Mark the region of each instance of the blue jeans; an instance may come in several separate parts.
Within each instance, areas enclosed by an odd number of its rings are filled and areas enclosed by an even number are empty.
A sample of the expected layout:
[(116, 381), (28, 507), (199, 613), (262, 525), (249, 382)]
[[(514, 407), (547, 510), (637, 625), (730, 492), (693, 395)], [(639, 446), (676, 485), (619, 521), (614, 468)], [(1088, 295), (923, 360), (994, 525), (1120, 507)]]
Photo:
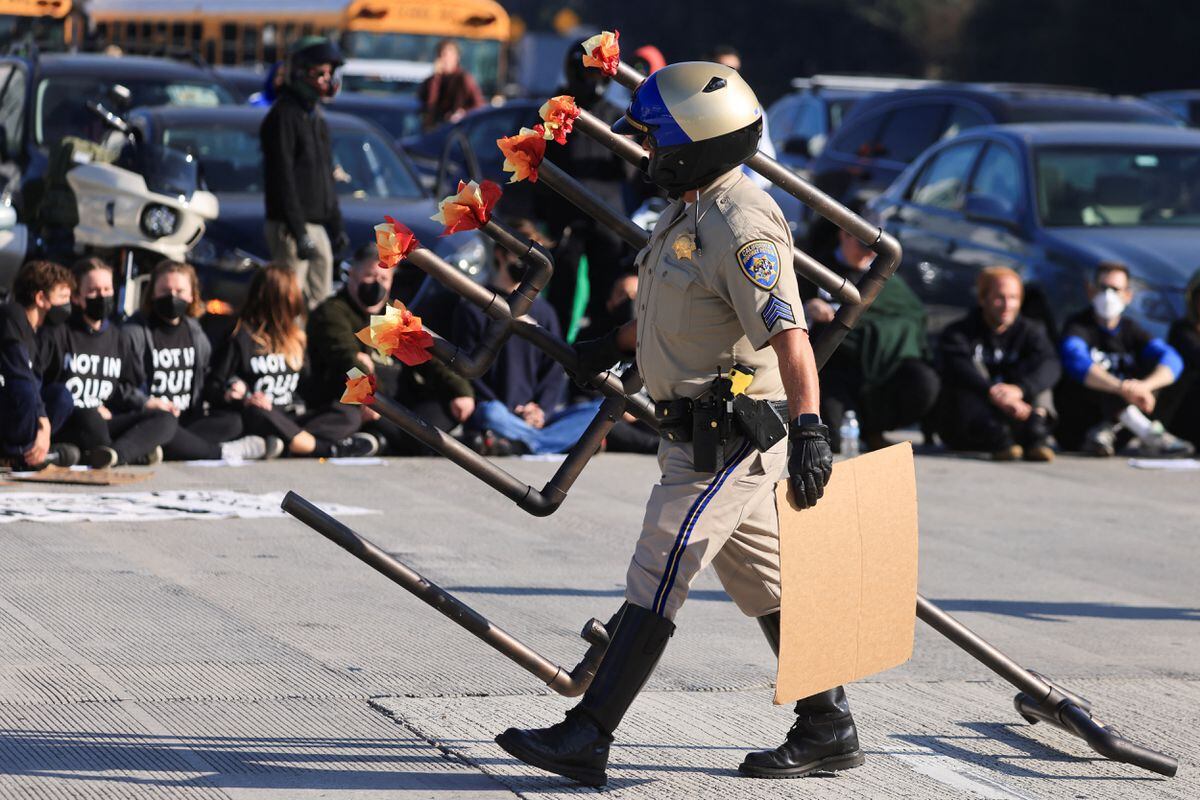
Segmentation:
[(70, 416), (74, 408), (73, 397), (64, 384), (58, 383), (38, 385), (25, 381), (12, 380), (0, 392), (0, 418), (5, 422), (0, 428), (0, 452), (9, 455), (20, 455), (32, 445), (37, 435), (36, 399), (39, 393), (50, 423), (52, 434), (58, 431)]
[(499, 401), (485, 401), (478, 404), (468, 423), (468, 427), (483, 430), (490, 430), (500, 437), (523, 443), (533, 455), (563, 453), (577, 442), (598, 411), (601, 401), (595, 400), (569, 406), (548, 417), (542, 428), (534, 428)]

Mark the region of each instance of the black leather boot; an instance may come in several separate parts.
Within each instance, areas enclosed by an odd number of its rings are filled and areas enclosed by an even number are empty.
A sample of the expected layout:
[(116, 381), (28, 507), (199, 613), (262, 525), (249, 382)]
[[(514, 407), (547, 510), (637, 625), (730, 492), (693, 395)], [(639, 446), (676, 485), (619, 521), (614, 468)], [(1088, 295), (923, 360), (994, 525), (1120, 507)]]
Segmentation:
[[(773, 750), (749, 753), (738, 769), (744, 774), (762, 778), (795, 778), (818, 772), (830, 772), (853, 768), (864, 764), (864, 759), (843, 687), (838, 687), (798, 701), (795, 707), (797, 718), (783, 744)], [(780, 614), (776, 612), (757, 619), (773, 649), (778, 657), (780, 638)]]
[(510, 728), (496, 737), (496, 742), (508, 753), (528, 764), (591, 786), (604, 786), (607, 780), (605, 772), (613, 733), (631, 704), (650, 676), (675, 628), (672, 622), (642, 607), (626, 605), (597, 672), (579, 704), (568, 712), (564, 721), (545, 729), (524, 729)]

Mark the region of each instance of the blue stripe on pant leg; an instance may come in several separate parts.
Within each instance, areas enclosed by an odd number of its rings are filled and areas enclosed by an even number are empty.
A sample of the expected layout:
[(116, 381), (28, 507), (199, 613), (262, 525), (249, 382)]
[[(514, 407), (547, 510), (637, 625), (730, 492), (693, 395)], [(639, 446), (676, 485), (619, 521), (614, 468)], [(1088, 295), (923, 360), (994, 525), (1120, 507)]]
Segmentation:
[(665, 613), (665, 606), (671, 590), (685, 549), (691, 533), (708, 503), (720, 488), (728, 477), (752, 450), (750, 443), (746, 442), (722, 472), (715, 476), (713, 480), (693, 503), (682, 523), (670, 554), (651, 609), (661, 616)]

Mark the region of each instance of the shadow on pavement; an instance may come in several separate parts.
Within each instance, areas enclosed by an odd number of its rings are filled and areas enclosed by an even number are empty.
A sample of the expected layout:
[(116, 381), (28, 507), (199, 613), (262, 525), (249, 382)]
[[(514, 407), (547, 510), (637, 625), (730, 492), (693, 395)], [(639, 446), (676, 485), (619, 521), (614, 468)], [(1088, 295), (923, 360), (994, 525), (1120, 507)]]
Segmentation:
[(1107, 603), (1081, 602), (1055, 602), (1010, 600), (950, 599), (937, 599), (932, 601), (948, 612), (965, 611), (989, 613), (1041, 621), (1061, 621), (1065, 618), (1080, 617), (1134, 620), (1200, 621), (1200, 609), (1183, 607), (1132, 606)]

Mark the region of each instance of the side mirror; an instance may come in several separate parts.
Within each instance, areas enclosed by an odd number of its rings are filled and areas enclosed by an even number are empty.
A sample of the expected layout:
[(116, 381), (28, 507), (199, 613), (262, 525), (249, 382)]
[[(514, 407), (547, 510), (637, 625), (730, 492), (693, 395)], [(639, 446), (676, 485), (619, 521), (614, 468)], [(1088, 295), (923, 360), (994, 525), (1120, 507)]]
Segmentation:
[(131, 135), (134, 129), (121, 117), (107, 109), (102, 103), (94, 101), (89, 101), (85, 103), (86, 107), (104, 123), (107, 127), (124, 135)]
[(785, 141), (782, 148), (784, 153), (807, 158), (811, 158), (811, 152), (809, 146), (809, 140), (805, 137), (791, 137)]
[(976, 194), (968, 194), (965, 199), (963, 211), (965, 218), (972, 221), (1001, 226), (1013, 230), (1019, 229), (1019, 220), (1015, 211), (1010, 205), (993, 196)]

